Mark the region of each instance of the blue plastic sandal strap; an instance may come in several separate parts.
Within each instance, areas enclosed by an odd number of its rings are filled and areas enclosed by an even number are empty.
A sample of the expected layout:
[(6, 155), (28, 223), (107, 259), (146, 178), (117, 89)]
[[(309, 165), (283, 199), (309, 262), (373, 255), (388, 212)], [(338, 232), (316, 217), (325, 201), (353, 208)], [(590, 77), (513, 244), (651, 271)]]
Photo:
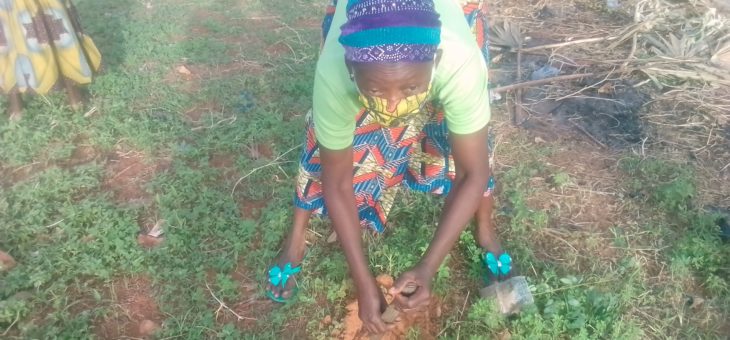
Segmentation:
[(505, 253), (501, 254), (498, 261), (499, 265), (500, 273), (503, 275), (507, 275), (512, 269), (512, 260), (509, 254), (505, 252)]
[(487, 267), (494, 275), (498, 275), (499, 267), (499, 263), (497, 259), (493, 253), (489, 252), (487, 252), (484, 257), (484, 262)]
[(509, 274), (512, 269), (512, 260), (510, 255), (506, 252), (497, 257), (491, 252), (487, 252), (484, 256), (484, 262), (488, 269), (495, 275), (505, 275)]
[(283, 269), (277, 265), (272, 267), (269, 272), (269, 281), (272, 285), (285, 287), (290, 277), (300, 272), (301, 271), (301, 267), (292, 268), (291, 263), (287, 263)]

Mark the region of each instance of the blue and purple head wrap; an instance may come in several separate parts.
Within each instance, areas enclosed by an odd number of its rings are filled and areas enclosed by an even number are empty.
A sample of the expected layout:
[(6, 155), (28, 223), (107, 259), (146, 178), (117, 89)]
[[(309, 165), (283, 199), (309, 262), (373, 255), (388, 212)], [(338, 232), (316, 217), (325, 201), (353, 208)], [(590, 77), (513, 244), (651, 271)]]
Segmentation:
[(347, 7), (347, 21), (341, 28), (341, 35), (338, 41), (345, 47), (346, 57), (348, 61), (360, 63), (377, 63), (422, 62), (433, 61), (440, 41), (441, 25), (438, 14), (435, 9), (433, 0), (349, 0)]

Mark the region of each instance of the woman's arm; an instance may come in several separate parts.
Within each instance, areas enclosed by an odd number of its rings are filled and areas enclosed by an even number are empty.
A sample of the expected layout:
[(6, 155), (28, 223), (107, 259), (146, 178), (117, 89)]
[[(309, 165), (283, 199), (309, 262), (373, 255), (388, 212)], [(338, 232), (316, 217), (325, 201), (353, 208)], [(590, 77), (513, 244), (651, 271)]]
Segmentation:
[(362, 246), (361, 232), (354, 194), (353, 185), (353, 153), (351, 147), (341, 150), (330, 150), (320, 147), (320, 157), (322, 168), (321, 180), (326, 207), (343, 250), (358, 293), (360, 317), (366, 327), (371, 333), (380, 333), (386, 330), (386, 326), (380, 316), (382, 305), (382, 294), (369, 270)]
[(420, 265), (424, 267), (430, 276), (434, 275), (446, 256), (453, 246), (466, 226), (473, 217), (478, 207), (490, 176), (490, 172), (487, 140), (489, 128), (485, 127), (478, 132), (467, 135), (451, 135), (452, 153), (459, 175), (455, 181), (442, 212), (438, 226), (433, 239), (427, 251), (422, 258)]
[(321, 180), (323, 188), (323, 193), (327, 210), (339, 239), (349, 265), (354, 281), (360, 290), (360, 285), (371, 280), (372, 276), (367, 266), (367, 262), (362, 249), (361, 234), (353, 188), (353, 160), (352, 147), (342, 150), (332, 150), (320, 149), (320, 154), (322, 169)]
[[(430, 284), (439, 267), (458, 239), (461, 233), (474, 215), (481, 199), (490, 176), (487, 139), (488, 128), (485, 127), (477, 132), (467, 135), (451, 135), (452, 154), (456, 165), (458, 174), (445, 205), (436, 231), (428, 249), (417, 266), (412, 270), (400, 276), (390, 293), (395, 295), (401, 306), (406, 309), (412, 309), (429, 302), (430, 296)], [(419, 288), (412, 294), (400, 294), (409, 286)]]

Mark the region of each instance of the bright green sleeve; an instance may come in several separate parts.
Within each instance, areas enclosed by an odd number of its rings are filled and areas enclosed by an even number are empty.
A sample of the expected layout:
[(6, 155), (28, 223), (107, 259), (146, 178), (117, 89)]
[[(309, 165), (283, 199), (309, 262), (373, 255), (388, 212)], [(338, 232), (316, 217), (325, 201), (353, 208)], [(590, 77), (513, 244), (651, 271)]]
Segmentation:
[(356, 116), (362, 106), (357, 101), (358, 96), (356, 87), (349, 77), (349, 73), (345, 64), (345, 53), (344, 48), (337, 40), (340, 34), (340, 27), (345, 21), (345, 7), (348, 1), (339, 1), (333, 20), (332, 26), (317, 63), (313, 91), (313, 116), (315, 135), (320, 145), (330, 150), (340, 150), (351, 146), (354, 136)]
[(491, 116), (489, 102), (488, 75), (487, 68), (483, 55), (478, 48), (471, 48), (463, 62), (449, 74), (444, 76), (449, 77), (442, 82), (443, 86), (439, 92), (439, 97), (444, 107), (444, 113), (449, 131), (455, 134), (469, 134), (479, 131), (489, 123)]
[(442, 19), (442, 42), (440, 47), (442, 54), (437, 66), (437, 73), (434, 86), (437, 95), (444, 108), (445, 117), (449, 131), (455, 134), (470, 134), (478, 131), (488, 124), (490, 117), (488, 78), (487, 66), (482, 53), (477, 44), (475, 38), (464, 17), (462, 9), (453, 1), (437, 1), (436, 5)]
[(347, 87), (341, 82), (332, 82), (331, 76), (339, 72), (333, 72), (329, 66), (322, 69), (318, 69), (315, 76), (313, 96), (313, 115), (315, 135), (321, 146), (331, 150), (340, 150), (351, 146), (354, 136), (356, 116), (358, 108), (352, 94), (348, 93)]

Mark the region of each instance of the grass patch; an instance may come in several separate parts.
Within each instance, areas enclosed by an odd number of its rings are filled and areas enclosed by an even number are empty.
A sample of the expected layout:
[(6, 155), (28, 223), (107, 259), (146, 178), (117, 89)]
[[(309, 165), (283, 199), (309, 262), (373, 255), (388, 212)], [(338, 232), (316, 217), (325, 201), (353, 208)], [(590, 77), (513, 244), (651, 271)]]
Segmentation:
[[(267, 266), (273, 261), (291, 221), (291, 204), (305, 114), (311, 105), (311, 85), (320, 33), (312, 18), (320, 18), (324, 4), (297, 2), (282, 10), (262, 1), (151, 1), (78, 0), (82, 23), (104, 54), (104, 70), (89, 88), (89, 107), (96, 107), (97, 113), (87, 116), (69, 111), (61, 94), (30, 98), (24, 118), (16, 124), (0, 119), (0, 249), (13, 255), (19, 266), (0, 276), (0, 333), (10, 338), (104, 338), (110, 324), (133, 329), (142, 317), (124, 319), (134, 311), (124, 296), (143, 298), (155, 307), (146, 317), (160, 322), (159, 338), (328, 338), (342, 330), (347, 306), (355, 297), (342, 251), (323, 241), (330, 232), (327, 221), (313, 221), (310, 226), (311, 239), (295, 303), (279, 306), (268, 302), (263, 295)], [(474, 298), (482, 283), (481, 251), (468, 229), (439, 271), (433, 288), (446, 311), (437, 319), (435, 330), (415, 324), (403, 336), (414, 339), (438, 335), (445, 338), (691, 338), (720, 337), (730, 309), (728, 297), (728, 248), (720, 239), (715, 216), (696, 204), (696, 174), (691, 165), (629, 156), (617, 164), (616, 196), (627, 218), (615, 217), (611, 228), (596, 230), (565, 227), (566, 211), (544, 203), (560, 202), (571, 189), (591, 190), (582, 175), (550, 164), (549, 159), (563, 151), (559, 148), (535, 145), (521, 132), (499, 147), (509, 164), (500, 164), (496, 174), (499, 185), (497, 219), (501, 236), (530, 282), (537, 304), (517, 317), (501, 318), (492, 303)], [(443, 201), (425, 194), (402, 193), (390, 217), (393, 226), (382, 237), (365, 237), (372, 271), (396, 275), (415, 265), (429, 244)], [(110, 170), (114, 156), (132, 151), (149, 157), (150, 167), (166, 164), (138, 182), (143, 199), (120, 202), (108, 186)], [(148, 220), (165, 220), (164, 243), (148, 251), (137, 245), (137, 234)], [(99, 156), (71, 163), (81, 143)], [(116, 289), (130, 282), (145, 283), (122, 294)], [(193, 73), (187, 77), (176, 69), (183, 64)], [(239, 320), (215, 299), (245, 318)]]

